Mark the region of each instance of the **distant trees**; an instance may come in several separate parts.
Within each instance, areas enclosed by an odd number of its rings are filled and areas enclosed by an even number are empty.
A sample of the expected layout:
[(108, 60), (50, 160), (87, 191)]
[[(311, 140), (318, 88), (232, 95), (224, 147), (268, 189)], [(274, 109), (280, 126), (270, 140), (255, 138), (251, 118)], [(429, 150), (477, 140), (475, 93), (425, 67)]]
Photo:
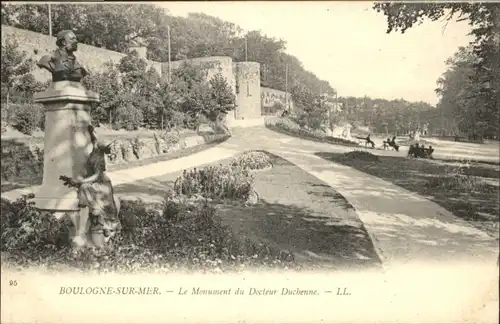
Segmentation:
[(342, 104), (342, 109), (339, 118), (352, 123), (357, 126), (367, 126), (374, 132), (378, 133), (405, 134), (423, 129), (427, 123), (430, 131), (435, 131), (440, 120), (432, 116), (431, 112), (436, 111), (436, 108), (425, 102), (411, 102), (401, 99), (394, 100), (376, 99), (368, 97), (340, 97), (338, 101)]
[(35, 80), (31, 72), (35, 66), (33, 60), (27, 56), (27, 52), (20, 52), (18, 49), (17, 39), (9, 38), (2, 44), (1, 53), (1, 78), (2, 102), (8, 106), (12, 100), (19, 101), (20, 94), (26, 93), (28, 95), (42, 86), (42, 85)]
[(440, 96), (438, 107), (442, 120), (451, 121), (448, 125), (442, 125), (443, 130), (459, 132), (471, 138), (478, 138), (495, 136), (500, 137), (499, 122), (500, 96), (500, 6), (495, 3), (482, 2), (478, 3), (376, 3), (373, 8), (386, 16), (388, 26), (387, 33), (394, 31), (404, 32), (415, 25), (420, 24), (426, 19), (434, 21), (441, 19), (450, 20), (455, 17), (458, 21), (466, 19), (471, 27), (471, 33), (474, 37), (469, 47), (460, 49), (447, 63), (448, 69), (438, 81), (438, 87), (437, 91)]
[[(342, 112), (329, 116), (327, 107), (319, 96), (324, 93), (334, 96), (336, 91), (331, 85), (305, 69), (298, 58), (285, 53), (286, 41), (265, 36), (259, 30), (243, 34), (240, 26), (200, 13), (189, 14), (186, 18), (171, 16), (166, 10), (151, 4), (60, 4), (52, 4), (53, 33), (69, 28), (75, 30), (83, 43), (122, 52), (135, 40), (143, 40), (148, 50), (148, 59), (166, 62), (168, 58), (167, 27), (171, 29), (171, 58), (175, 60), (206, 56), (229, 56), (236, 62), (245, 61), (245, 42), (248, 49), (248, 60), (261, 63), (261, 85), (284, 91), (286, 87), (285, 67), (288, 67), (288, 89), (298, 109), (299, 122), (312, 128), (322, 127), (330, 121), (344, 120), (371, 127), (375, 132), (406, 133), (428, 125), (429, 132), (462, 133), (471, 136), (498, 136), (500, 77), (500, 6), (490, 3), (376, 3), (373, 8), (387, 16), (388, 32), (403, 31), (427, 19), (468, 19), (475, 37), (471, 46), (463, 49), (448, 61), (448, 69), (438, 81), (439, 102), (436, 109), (425, 103), (352, 97), (338, 98), (343, 107)], [(147, 63), (136, 56), (129, 55), (118, 64), (110, 64), (104, 72), (91, 75), (83, 81), (89, 88), (100, 92), (101, 102), (93, 106), (92, 115), (97, 121), (131, 129), (143, 126), (154, 128), (168, 128), (179, 126), (194, 128), (203, 120), (214, 122), (226, 113), (234, 99), (226, 80), (217, 75), (210, 81), (201, 69), (187, 65), (173, 71), (170, 82), (147, 67)], [(15, 45), (2, 46), (2, 108), (15, 97), (27, 98), (42, 85), (30, 80), (31, 74), (27, 73), (21, 59), (12, 54)], [(1, 4), (1, 19), (4, 24), (48, 34), (48, 9), (46, 4)], [(32, 61), (25, 66), (34, 66)], [(25, 95), (19, 96), (21, 90)]]

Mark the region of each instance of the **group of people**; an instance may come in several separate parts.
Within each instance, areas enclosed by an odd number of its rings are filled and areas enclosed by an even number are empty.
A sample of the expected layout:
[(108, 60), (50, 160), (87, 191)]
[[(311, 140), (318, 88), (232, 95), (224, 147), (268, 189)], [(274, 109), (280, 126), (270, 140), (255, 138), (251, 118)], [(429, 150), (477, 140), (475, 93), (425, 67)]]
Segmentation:
[(423, 145), (420, 146), (417, 142), (415, 145), (411, 144), (408, 153), (408, 157), (425, 158), (432, 158), (432, 154), (434, 151), (433, 147), (430, 144), (428, 148), (427, 148)]
[[(399, 151), (399, 145), (396, 144), (395, 139), (396, 141), (396, 136), (395, 136), (391, 139), (389, 138), (385, 141), (383, 141), (383, 146), (384, 150), (389, 149), (387, 148), (392, 147), (394, 150)], [(365, 139), (364, 137), (365, 143), (365, 147), (370, 144), (373, 149), (375, 147), (375, 143), (371, 140), (370, 133)]]
[(388, 138), (387, 140), (383, 142), (383, 146), (384, 150), (390, 148), (388, 147), (392, 147), (394, 150), (399, 151), (399, 145), (397, 145), (395, 141), (396, 137), (395, 135), (392, 139)]
[[(433, 147), (431, 145), (427, 148), (423, 145), (415, 144), (410, 145), (408, 153), (408, 157), (425, 158), (431, 158), (434, 151)], [(395, 150), (399, 152), (399, 146), (396, 142), (396, 135), (392, 139), (387, 137), (387, 140), (383, 141), (383, 149), (385, 150), (391, 147)], [(364, 137), (365, 143), (365, 147), (370, 144), (373, 149), (375, 147), (375, 143), (371, 139), (369, 134), (365, 139)]]

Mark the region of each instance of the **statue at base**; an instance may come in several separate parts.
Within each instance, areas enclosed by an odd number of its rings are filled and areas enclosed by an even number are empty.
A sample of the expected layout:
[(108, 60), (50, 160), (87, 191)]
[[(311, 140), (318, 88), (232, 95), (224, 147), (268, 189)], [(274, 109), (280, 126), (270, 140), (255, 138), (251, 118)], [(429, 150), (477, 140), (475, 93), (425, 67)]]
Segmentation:
[(111, 146), (112, 142), (108, 144), (98, 141), (94, 128), (90, 125), (88, 128), (93, 146), (93, 149), (86, 162), (86, 168), (84, 177), (80, 177), (72, 178), (64, 175), (60, 175), (60, 179), (64, 184), (77, 190), (80, 210), (79, 220), (80, 224), (79, 228), (73, 240), (73, 244), (80, 246), (88, 245), (92, 246), (101, 247), (121, 230), (121, 224), (119, 218), (120, 206), (120, 202), (114, 191), (110, 178), (106, 175), (106, 162), (105, 155), (110, 153)]
[(59, 48), (53, 52), (42, 57), (37, 64), (37, 66), (48, 71), (52, 74), (52, 82), (65, 81), (69, 81), (78, 82), (88, 74), (85, 68), (78, 63), (74, 54), (78, 47), (78, 41), (74, 32), (70, 30), (63, 30), (57, 34), (56, 46)]

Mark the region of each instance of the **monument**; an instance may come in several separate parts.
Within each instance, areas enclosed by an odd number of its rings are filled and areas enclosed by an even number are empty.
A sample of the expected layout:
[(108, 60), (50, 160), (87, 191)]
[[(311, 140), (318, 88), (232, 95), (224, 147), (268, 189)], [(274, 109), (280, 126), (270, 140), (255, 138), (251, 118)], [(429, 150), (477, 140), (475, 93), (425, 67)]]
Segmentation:
[(43, 104), (45, 112), (44, 156), (43, 179), (41, 187), (35, 194), (35, 205), (39, 210), (53, 212), (57, 218), (69, 213), (75, 227), (75, 237), (86, 231), (88, 219), (80, 219), (80, 211), (76, 189), (67, 187), (60, 179), (60, 175), (64, 175), (76, 178), (82, 176), (88, 156), (92, 150), (92, 144), (88, 129), (91, 123), (90, 110), (90, 102), (99, 102), (99, 95), (85, 89), (80, 80), (88, 74), (84, 67), (79, 64), (74, 55), (78, 45), (78, 40), (73, 31), (65, 30), (57, 34), (56, 44), (58, 48), (53, 52), (42, 57), (37, 64), (38, 67), (45, 69), (52, 74), (52, 82), (46, 91), (35, 94), (34, 101)]

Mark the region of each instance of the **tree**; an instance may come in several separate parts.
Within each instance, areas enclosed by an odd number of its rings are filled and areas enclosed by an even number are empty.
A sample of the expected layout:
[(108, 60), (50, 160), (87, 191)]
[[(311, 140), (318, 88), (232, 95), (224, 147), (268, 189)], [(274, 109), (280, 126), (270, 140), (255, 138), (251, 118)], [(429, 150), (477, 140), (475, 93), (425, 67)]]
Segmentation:
[(297, 109), (297, 121), (300, 126), (316, 130), (322, 130), (328, 121), (328, 113), (327, 106), (322, 104), (320, 96), (315, 94), (310, 90), (303, 86), (295, 86), (292, 90), (292, 98)]
[(180, 112), (180, 105), (182, 101), (182, 90), (178, 88), (180, 83), (176, 82), (174, 74), (172, 80), (169, 82), (165, 76), (161, 80), (161, 85), (159, 91), (159, 96), (162, 103), (158, 112), (159, 117), (160, 121), (160, 125), (161, 129), (167, 128), (170, 129), (176, 126), (180, 126), (184, 124), (184, 116)]
[(235, 97), (230, 86), (225, 78), (219, 73), (214, 75), (210, 81), (209, 81), (211, 89), (211, 100), (210, 104), (205, 109), (203, 113), (210, 121), (214, 122), (218, 121), (230, 111), (234, 108), (235, 101)]
[(108, 62), (106, 69), (104, 72), (87, 75), (82, 81), (83, 85), (88, 89), (99, 93), (100, 101), (91, 105), (91, 114), (94, 121), (98, 123), (109, 123), (109, 125), (113, 125), (113, 117), (122, 101), (120, 99), (126, 92), (122, 84), (120, 77), (120, 72), (112, 62)]
[(142, 81), (141, 88), (141, 97), (143, 98), (140, 104), (140, 108), (143, 112), (145, 124), (151, 128), (159, 128), (163, 129), (163, 121), (158, 119), (159, 115), (161, 118), (160, 110), (161, 112), (163, 104), (160, 91), (161, 83), (161, 78), (160, 76), (154, 67), (150, 67), (150, 68), (146, 73)]
[(43, 83), (37, 81), (31, 73), (34, 66), (33, 60), (27, 57), (27, 53), (19, 51), (16, 39), (12, 38), (3, 39), (1, 54), (1, 90), (2, 106), (1, 104), (2, 130), (5, 124), (10, 124), (19, 131), (25, 134), (30, 134), (39, 127), (43, 129), (44, 119), (44, 115), (42, 107), (37, 104), (33, 104), (33, 95), (37, 92), (44, 91), (48, 86), (49, 82)]
[(18, 51), (18, 45), (17, 40), (8, 37), (2, 45), (1, 54), (1, 79), (2, 87), (6, 92), (1, 94), (4, 99), (5, 97), (8, 105), (9, 100), (9, 96), (14, 89), (22, 85), (22, 80), (32, 69), (34, 64), (33, 60), (27, 57), (27, 53)]

